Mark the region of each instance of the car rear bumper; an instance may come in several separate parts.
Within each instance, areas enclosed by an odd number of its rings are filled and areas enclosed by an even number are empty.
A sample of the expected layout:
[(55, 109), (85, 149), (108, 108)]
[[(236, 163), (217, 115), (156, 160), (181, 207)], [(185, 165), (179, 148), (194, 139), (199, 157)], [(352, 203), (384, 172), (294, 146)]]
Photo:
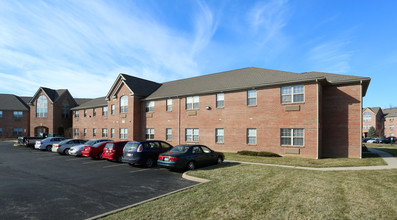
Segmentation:
[(157, 164), (158, 166), (167, 168), (172, 169), (182, 169), (186, 167), (186, 164), (184, 162), (176, 161), (169, 161), (157, 160)]
[(124, 157), (123, 155), (122, 162), (127, 163), (133, 164), (136, 165), (140, 165), (144, 164), (144, 161), (140, 159), (142, 158), (134, 158)]

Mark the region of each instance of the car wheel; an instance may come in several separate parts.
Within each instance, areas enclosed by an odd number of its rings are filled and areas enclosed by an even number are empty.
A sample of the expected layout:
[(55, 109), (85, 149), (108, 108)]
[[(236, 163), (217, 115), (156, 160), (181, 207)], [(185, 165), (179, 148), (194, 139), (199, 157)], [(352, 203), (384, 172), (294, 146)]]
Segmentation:
[(154, 163), (153, 159), (152, 158), (148, 158), (147, 160), (146, 158), (145, 165), (148, 169), (149, 168), (153, 167)]
[(117, 162), (122, 163), (122, 156), (118, 156), (117, 158)]
[(102, 152), (100, 152), (96, 155), (95, 159), (100, 159), (98, 160), (102, 159)]
[(50, 145), (46, 147), (47, 152), (48, 151), (51, 151), (52, 145), (51, 147)]
[(69, 148), (65, 149), (63, 153), (66, 155), (67, 155), (71, 154), (69, 152)]
[(193, 161), (189, 161), (191, 162), (188, 162), (187, 167), (188, 170), (194, 170), (195, 168), (195, 163)]
[(223, 159), (220, 155), (217, 159), (217, 163), (220, 164), (223, 162)]

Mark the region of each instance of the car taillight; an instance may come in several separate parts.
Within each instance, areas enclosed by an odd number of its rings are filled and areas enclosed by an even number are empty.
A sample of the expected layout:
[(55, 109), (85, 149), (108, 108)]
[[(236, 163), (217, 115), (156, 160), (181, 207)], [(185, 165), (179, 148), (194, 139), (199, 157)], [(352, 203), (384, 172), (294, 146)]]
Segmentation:
[(176, 157), (168, 157), (169, 159), (169, 161), (180, 161), (180, 159)]
[(158, 158), (159, 160), (163, 160), (164, 158), (164, 156), (159, 156)]
[(143, 148), (142, 144), (140, 144), (137, 149), (137, 152), (142, 152)]
[(57, 148), (61, 147), (61, 145), (56, 145)]

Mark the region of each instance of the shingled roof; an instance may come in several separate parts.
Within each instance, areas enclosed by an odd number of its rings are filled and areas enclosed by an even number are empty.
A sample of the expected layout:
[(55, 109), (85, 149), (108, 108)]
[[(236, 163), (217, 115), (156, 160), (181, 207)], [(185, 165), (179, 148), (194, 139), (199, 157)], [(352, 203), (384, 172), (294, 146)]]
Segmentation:
[(53, 104), (63, 93), (68, 92), (68, 90), (66, 89), (60, 89), (56, 90), (44, 87), (40, 87), (35, 94), (31, 99), (29, 102), (30, 104), (40, 92), (42, 90), (48, 97)]
[(205, 94), (219, 92), (223, 92), (257, 88), (297, 83), (301, 83), (320, 80), (332, 85), (344, 84), (363, 81), (363, 95), (365, 95), (367, 88), (369, 84), (370, 78), (364, 77), (317, 72), (296, 73), (290, 72), (267, 69), (252, 67), (249, 68), (246, 68), (212, 74), (163, 83), (157, 90), (148, 96), (145, 100), (152, 100), (173, 97)]
[(27, 111), (29, 110), (29, 106), (19, 97), (15, 95), (9, 94), (0, 94), (0, 101), (1, 99), (0, 106), (0, 110), (7, 111)]
[(106, 102), (105, 97), (100, 97), (98, 98), (92, 99), (86, 102), (85, 102), (78, 106), (71, 109), (72, 110), (78, 110), (92, 108), (107, 106), (107, 100)]
[(397, 117), (397, 108), (390, 108), (388, 109), (383, 109), (384, 117)]

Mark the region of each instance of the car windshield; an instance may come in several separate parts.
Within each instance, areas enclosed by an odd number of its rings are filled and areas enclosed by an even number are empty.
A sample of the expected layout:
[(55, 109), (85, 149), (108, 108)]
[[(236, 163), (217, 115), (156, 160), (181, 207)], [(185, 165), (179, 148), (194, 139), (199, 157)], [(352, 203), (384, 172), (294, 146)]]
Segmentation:
[(61, 144), (59, 145), (66, 144), (71, 140), (65, 140), (58, 143)]
[(95, 140), (90, 140), (86, 142), (85, 145), (90, 146), (91, 146), (97, 141)]
[(170, 152), (185, 153), (188, 151), (189, 147), (190, 146), (184, 146), (178, 145), (180, 146), (177, 146), (170, 150)]
[(102, 143), (103, 142), (99, 142), (95, 144), (94, 143), (93, 147), (97, 147), (101, 145)]
[(128, 150), (136, 150), (140, 144), (139, 142), (129, 142), (125, 145), (124, 149), (125, 151)]

